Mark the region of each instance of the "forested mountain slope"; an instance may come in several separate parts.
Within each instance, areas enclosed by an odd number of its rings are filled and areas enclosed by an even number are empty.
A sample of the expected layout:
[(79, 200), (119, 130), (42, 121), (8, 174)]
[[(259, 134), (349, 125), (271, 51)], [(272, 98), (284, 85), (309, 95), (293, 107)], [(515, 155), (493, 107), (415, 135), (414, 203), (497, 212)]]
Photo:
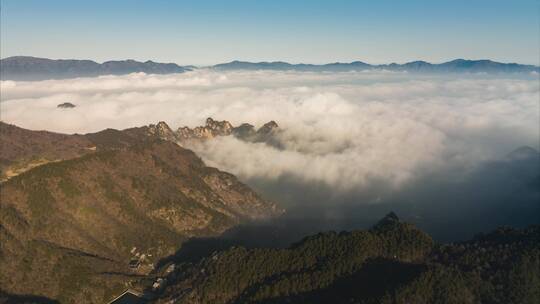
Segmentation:
[(390, 214), (370, 230), (337, 233), (331, 232), (323, 233), (309, 237), (287, 249), (248, 249), (237, 247), (221, 252), (217, 252), (197, 263), (181, 263), (175, 267), (176, 271), (168, 275), (168, 285), (157, 303), (216, 303), (437, 303), (538, 303), (540, 299), (540, 227), (536, 226), (524, 230), (502, 229), (464, 243), (443, 245), (434, 243), (429, 236), (409, 224), (401, 223), (394, 214)]
[[(107, 300), (134, 279), (149, 272), (157, 260), (176, 251), (187, 237), (216, 235), (244, 220), (273, 216), (281, 212), (274, 204), (263, 199), (232, 175), (207, 166), (192, 152), (173, 143), (150, 137), (134, 137), (121, 131), (108, 130), (88, 135), (62, 135), (24, 130), (25, 136), (15, 136), (10, 139), (25, 153), (34, 157), (50, 157), (58, 160), (31, 168), (1, 183), (1, 204), (0, 233), (2, 244), (0, 254), (0, 289), (11, 294), (43, 296), (66, 303), (94, 303)], [(134, 269), (127, 264), (136, 259), (138, 266)], [(46, 143), (47, 138), (52, 138), (57, 144)], [(44, 140), (43, 147), (33, 142)]]

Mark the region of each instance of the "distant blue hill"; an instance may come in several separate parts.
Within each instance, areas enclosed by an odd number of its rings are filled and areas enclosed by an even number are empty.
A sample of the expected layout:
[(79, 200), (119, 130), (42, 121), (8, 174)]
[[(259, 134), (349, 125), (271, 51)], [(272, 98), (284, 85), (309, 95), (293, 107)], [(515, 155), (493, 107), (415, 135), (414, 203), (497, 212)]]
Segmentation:
[(489, 60), (473, 60), (457, 59), (452, 61), (439, 64), (434, 64), (423, 61), (415, 61), (402, 64), (393, 63), (389, 64), (373, 65), (359, 61), (355, 61), (350, 63), (332, 63), (319, 65), (309, 64), (292, 64), (284, 62), (255, 62), (234, 61), (227, 63), (219, 64), (212, 66), (213, 69), (222, 70), (277, 70), (284, 71), (288, 70), (295, 71), (326, 71), (330, 72), (347, 71), (382, 70), (417, 72), (430, 72), (459, 73), (463, 72), (476, 73), (484, 72), (487, 73), (518, 73), (540, 71), (538, 66), (518, 64), (516, 63), (502, 63)]
[(112, 61), (108, 61), (101, 64), (90, 60), (57, 60), (24, 56), (14, 56), (0, 60), (0, 78), (3, 80), (32, 80), (59, 79), (81, 77), (90, 77), (104, 75), (120, 75), (138, 72), (142, 72), (150, 74), (161, 74), (180, 73), (191, 70), (173, 63), (157, 63), (152, 61), (140, 62), (134, 60)]
[[(180, 66), (174, 63), (159, 63), (151, 61), (141, 62), (133, 60), (109, 61), (100, 64), (90, 60), (57, 60), (25, 56), (16, 56), (0, 59), (0, 79), (5, 80), (31, 80), (60, 79), (80, 77), (91, 77), (103, 75), (120, 75), (138, 72), (143, 72), (149, 74), (163, 74), (180, 73), (197, 68), (193, 66)], [(292, 64), (280, 61), (274, 62), (256, 62), (234, 61), (228, 63), (218, 64), (208, 68), (216, 70), (265, 70), (288, 71), (337, 72), (376, 70), (383, 70), (428, 73), (521, 73), (540, 72), (540, 68), (536, 66), (513, 63), (502, 63), (489, 60), (473, 60), (458, 59), (444, 63), (434, 64), (423, 61), (415, 61), (402, 64), (393, 63), (389, 64), (374, 65), (359, 61), (347, 63), (309, 64)]]

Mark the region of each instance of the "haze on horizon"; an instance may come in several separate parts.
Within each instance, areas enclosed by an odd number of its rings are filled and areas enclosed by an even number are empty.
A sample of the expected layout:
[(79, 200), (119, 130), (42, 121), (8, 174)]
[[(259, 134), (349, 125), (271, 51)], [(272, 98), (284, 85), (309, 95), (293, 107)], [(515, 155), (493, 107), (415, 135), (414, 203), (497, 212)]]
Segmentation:
[(25, 1), (1, 0), (1, 57), (24, 55), (57, 59), (91, 59), (99, 62), (118, 59), (152, 60), (160, 62), (173, 62), (183, 65), (210, 65), (234, 60), (255, 61), (286, 61), (292, 63), (319, 63), (362, 61), (374, 64), (420, 60), (438, 63), (458, 58), (481, 59), (539, 65), (540, 27), (538, 15), (540, 8), (539, 2), (533, 0), (511, 1), (463, 1), (439, 2), (418, 0), (405, 2), (383, 1), (364, 3), (357, 1), (342, 1), (338, 3), (322, 1), (179, 1), (172, 3), (161, 1), (130, 2), (126, 1), (104, 1), (78, 2), (61, 0), (53, 1)]

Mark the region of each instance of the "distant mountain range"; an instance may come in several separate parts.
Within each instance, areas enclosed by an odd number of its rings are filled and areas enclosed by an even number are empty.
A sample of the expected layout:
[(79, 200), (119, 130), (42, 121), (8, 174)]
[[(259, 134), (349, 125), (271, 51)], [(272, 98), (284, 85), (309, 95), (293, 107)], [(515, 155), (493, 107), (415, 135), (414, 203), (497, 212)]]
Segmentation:
[(350, 63), (341, 63), (339, 62), (319, 65), (309, 64), (292, 64), (285, 62), (259, 62), (255, 63), (251, 62), (235, 61), (222, 64), (214, 65), (213, 68), (219, 70), (264, 70), (295, 71), (332, 72), (360, 71), (369, 70), (383, 70), (434, 73), (459, 73), (463, 72), (476, 73), (518, 73), (538, 71), (540, 70), (538, 66), (518, 64), (516, 63), (502, 63), (489, 60), (473, 60), (457, 59), (451, 61), (438, 64), (434, 64), (423, 61), (415, 61), (402, 64), (393, 63), (389, 64), (374, 65), (359, 61), (355, 61)]
[[(120, 75), (138, 72), (142, 72), (150, 74), (163, 74), (180, 73), (196, 69), (196, 66), (180, 66), (174, 63), (159, 63), (151, 61), (141, 62), (133, 60), (109, 61), (100, 64), (90, 60), (57, 60), (24, 56), (16, 56), (0, 59), (0, 79), (5, 80), (33, 80), (60, 79), (80, 77), (90, 77), (104, 75)], [(344, 63), (339, 62), (319, 65), (313, 64), (293, 64), (279, 61), (273, 62), (257, 62), (235, 61), (214, 65), (206, 68), (223, 71), (236, 70), (264, 70), (287, 71), (334, 72), (340, 72), (374, 70), (404, 71), (411, 72), (434, 73), (521, 73), (540, 72), (540, 67), (532, 65), (526, 65), (514, 63), (502, 63), (489, 60), (473, 60), (458, 59), (438, 64), (421, 61), (415, 61), (402, 64), (397, 63), (374, 65), (359, 61)]]
[(158, 63), (151, 61), (141, 62), (133, 60), (112, 61), (108, 61), (101, 64), (90, 60), (57, 60), (24, 56), (14, 56), (0, 60), (0, 76), (2, 80), (33, 80), (60, 79), (82, 77), (90, 77), (104, 75), (120, 75), (139, 72), (151, 74), (161, 74), (182, 73), (191, 69), (183, 67), (173, 63)]

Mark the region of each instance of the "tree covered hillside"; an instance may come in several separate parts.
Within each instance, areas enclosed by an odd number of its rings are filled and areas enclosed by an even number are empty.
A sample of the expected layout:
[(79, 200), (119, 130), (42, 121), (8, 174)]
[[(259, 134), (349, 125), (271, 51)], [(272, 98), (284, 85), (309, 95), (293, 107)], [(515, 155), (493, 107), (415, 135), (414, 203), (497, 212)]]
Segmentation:
[(163, 303), (173, 300), (177, 303), (402, 303), (537, 303), (540, 299), (540, 227), (536, 226), (525, 230), (501, 229), (466, 242), (457, 244), (437, 244), (427, 235), (410, 224), (400, 222), (394, 214), (389, 214), (369, 231), (335, 232), (322, 233), (309, 237), (287, 249), (249, 249), (234, 247), (222, 252), (217, 252), (197, 263), (179, 263), (173, 272), (167, 276), (168, 286), (157, 301)]

